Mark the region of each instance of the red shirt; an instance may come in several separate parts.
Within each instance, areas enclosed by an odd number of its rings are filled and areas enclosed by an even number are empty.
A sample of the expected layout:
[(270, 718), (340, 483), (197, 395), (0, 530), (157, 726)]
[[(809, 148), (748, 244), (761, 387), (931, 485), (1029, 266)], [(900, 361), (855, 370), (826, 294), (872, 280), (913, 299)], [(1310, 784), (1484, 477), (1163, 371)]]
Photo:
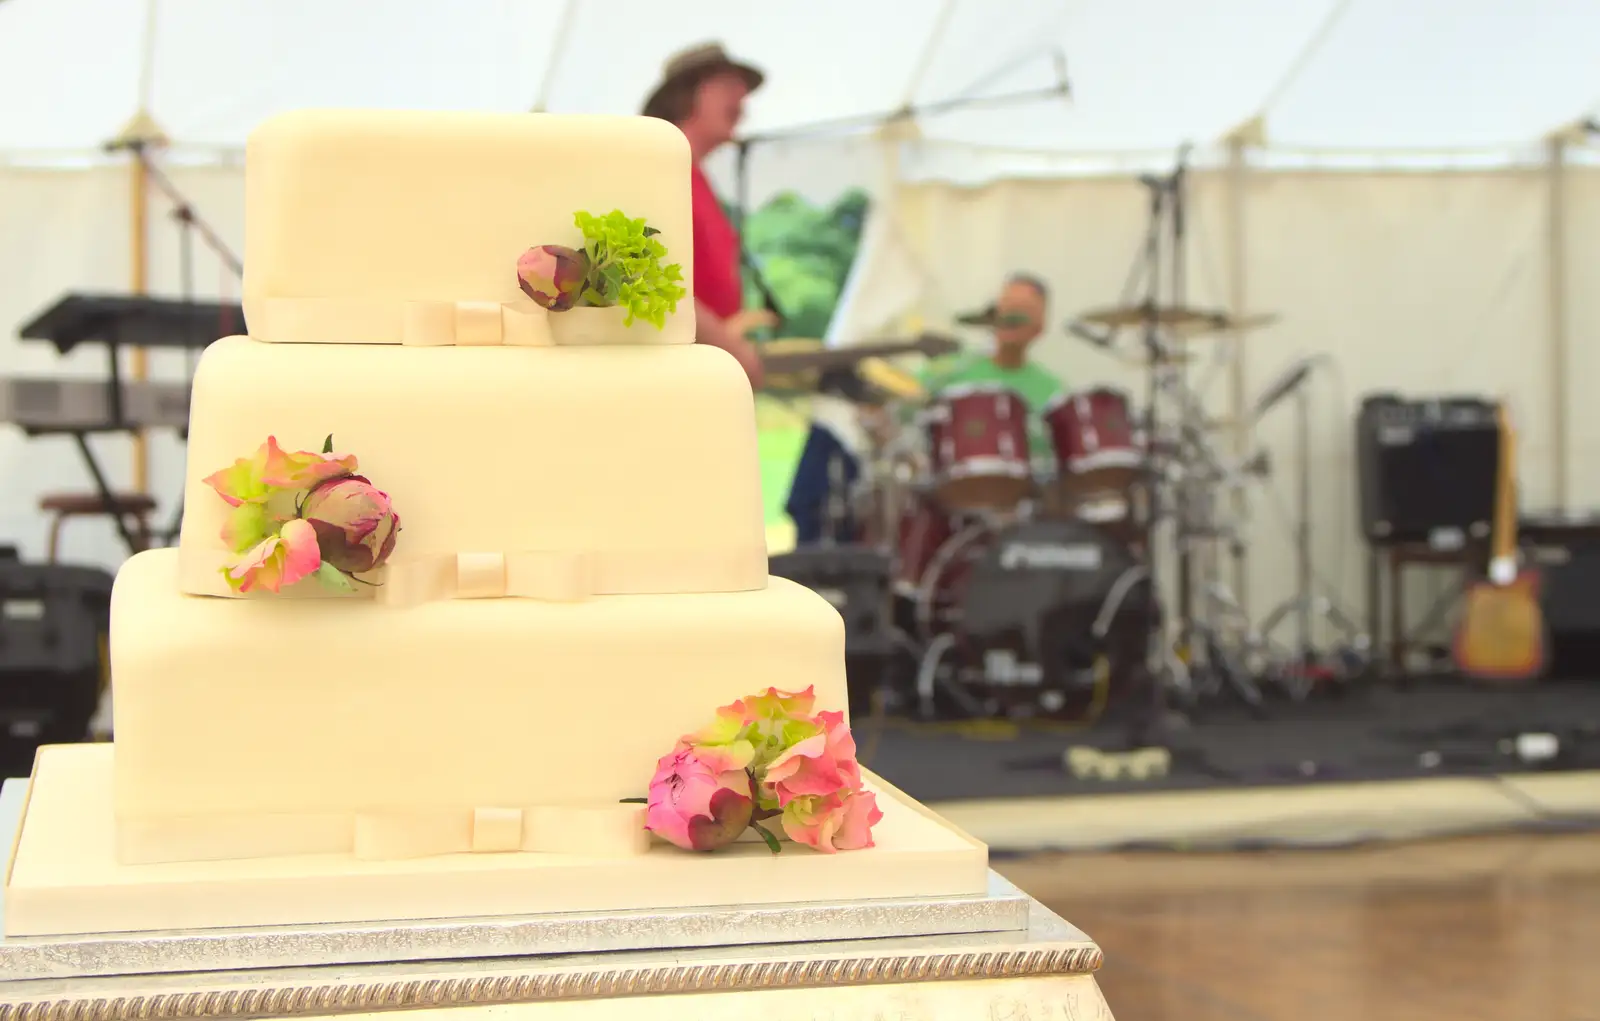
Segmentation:
[(693, 258), (693, 290), (695, 298), (720, 319), (729, 319), (743, 308), (743, 287), (738, 234), (701, 170), (697, 165), (692, 171)]

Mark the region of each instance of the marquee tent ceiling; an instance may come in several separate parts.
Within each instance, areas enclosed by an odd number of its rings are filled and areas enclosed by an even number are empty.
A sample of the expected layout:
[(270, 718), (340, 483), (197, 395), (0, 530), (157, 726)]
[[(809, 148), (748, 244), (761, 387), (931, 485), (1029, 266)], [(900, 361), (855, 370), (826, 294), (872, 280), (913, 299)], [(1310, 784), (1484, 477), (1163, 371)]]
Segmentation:
[(95, 152), (146, 100), (157, 121), (181, 147), (197, 155), (236, 151), (254, 123), (276, 110), (311, 105), (527, 110), (542, 96), (554, 112), (634, 112), (668, 52), (713, 37), (769, 69), (770, 83), (751, 108), (751, 130), (773, 131), (966, 96), (1008, 94), (1051, 87), (1064, 57), (1073, 96), (926, 118), (918, 125), (926, 138), (955, 146), (1060, 153), (1169, 151), (1185, 140), (1210, 141), (1261, 112), (1273, 145), (1330, 150), (1453, 149), (1524, 145), (1594, 109), (1600, 86), (1592, 42), (1600, 36), (1600, 4), (1568, 0), (1031, 0), (809, 0), (801, 5), (712, 0), (155, 0), (151, 15), (144, 0), (2, 0), (0, 21), (0, 154), (15, 161)]

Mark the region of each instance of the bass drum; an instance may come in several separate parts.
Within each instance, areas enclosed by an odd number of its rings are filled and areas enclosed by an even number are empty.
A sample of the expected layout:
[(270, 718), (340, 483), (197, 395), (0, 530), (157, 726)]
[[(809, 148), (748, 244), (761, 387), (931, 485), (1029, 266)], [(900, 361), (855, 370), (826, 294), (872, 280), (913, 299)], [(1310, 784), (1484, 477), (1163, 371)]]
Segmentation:
[(960, 596), (958, 673), (962, 687), (994, 713), (1080, 716), (1098, 687), (1143, 666), (1157, 611), (1146, 566), (1132, 549), (1095, 524), (1079, 520), (1045, 519), (1019, 524), (991, 534), (982, 551), (967, 563)]

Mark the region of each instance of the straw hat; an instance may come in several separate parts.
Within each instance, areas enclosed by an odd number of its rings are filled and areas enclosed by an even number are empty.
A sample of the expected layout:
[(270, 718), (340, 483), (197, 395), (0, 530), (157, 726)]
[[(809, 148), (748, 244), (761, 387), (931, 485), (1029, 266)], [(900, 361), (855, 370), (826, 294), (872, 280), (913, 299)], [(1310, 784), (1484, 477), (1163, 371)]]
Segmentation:
[(719, 42), (707, 42), (681, 51), (668, 58), (664, 65), (661, 80), (644, 104), (647, 111), (657, 105), (663, 93), (671, 87), (691, 78), (699, 80), (719, 72), (733, 72), (741, 77), (750, 91), (758, 89), (764, 83), (764, 74), (759, 69), (730, 57)]

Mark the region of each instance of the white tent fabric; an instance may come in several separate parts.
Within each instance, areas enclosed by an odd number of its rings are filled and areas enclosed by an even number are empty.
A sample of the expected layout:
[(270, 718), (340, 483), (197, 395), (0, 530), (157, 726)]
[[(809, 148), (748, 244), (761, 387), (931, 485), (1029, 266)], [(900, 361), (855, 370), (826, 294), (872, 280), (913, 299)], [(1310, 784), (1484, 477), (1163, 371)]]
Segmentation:
[(1169, 0), (816, 0), (800, 5), (753, 4), (736, 0), (449, 0), (60, 0), (4, 0), (0, 19), (0, 153), (38, 158), (93, 153), (143, 105), (188, 156), (236, 154), (253, 125), (277, 110), (314, 105), (628, 113), (636, 110), (667, 54), (697, 40), (717, 38), (769, 71), (769, 85), (752, 105), (749, 129), (758, 134), (917, 106), (1047, 89), (1067, 75), (1072, 97), (924, 117), (922, 133), (935, 143), (1036, 153), (1167, 153), (1184, 140), (1212, 141), (1246, 119), (1266, 112), (1273, 142), (1325, 150), (1456, 149), (1521, 145), (1586, 113), (1600, 94), (1590, 46), (1600, 28), (1600, 6), (1561, 0), (1225, 0), (1200, 6)]
[[(1559, 179), (1543, 168), (1545, 137), (1590, 115), (1600, 90), (1591, 41), (1600, 36), (1600, 5), (1554, 0), (1066, 0), (817, 0), (798, 6), (719, 0), (278, 0), (0, 0), (0, 321), (10, 330), (67, 290), (126, 288), (130, 263), (128, 167), (100, 147), (143, 109), (171, 139), (167, 171), (200, 214), (237, 248), (243, 234), (240, 152), (250, 129), (271, 112), (309, 105), (629, 113), (635, 111), (668, 53), (712, 37), (768, 70), (768, 85), (751, 101), (749, 131), (777, 137), (751, 148), (749, 184), (753, 202), (790, 187), (821, 201), (850, 186), (871, 187), (877, 201), (832, 339), (842, 342), (919, 321), (933, 325), (982, 300), (1004, 272), (1026, 266), (1051, 280), (1060, 316), (1116, 300), (1143, 228), (1142, 192), (1130, 174), (1169, 166), (1180, 144), (1196, 142), (1190, 298), (1202, 303), (1283, 313), (1283, 324), (1245, 342), (1239, 394), (1215, 387), (1222, 415), (1299, 352), (1328, 351), (1340, 371), (1317, 382), (1318, 560), (1348, 594), (1357, 591), (1349, 422), (1357, 395), (1373, 386), (1418, 393), (1473, 389), (1511, 395), (1524, 433), (1528, 499), (1600, 504), (1600, 474), (1581, 471), (1600, 450), (1600, 412), (1582, 399), (1600, 302), (1577, 284), (1600, 264), (1600, 183), (1579, 137)], [(39, 554), (44, 530), (34, 507), (39, 492), (87, 483), (66, 441), (28, 441), (0, 425), (0, 536)], [(98, 351), (67, 358), (0, 334), (0, 373), (100, 376)], [(1040, 354), (1078, 382), (1138, 381), (1097, 354), (1053, 338)], [(180, 293), (175, 232), (152, 199), (150, 288)], [(1264, 532), (1251, 563), (1262, 608), (1288, 584), (1288, 546)], [(84, 522), (64, 544), (70, 559), (113, 564), (122, 556), (108, 525)], [(169, 505), (182, 469), (181, 446), (155, 442), (151, 485)], [(197, 260), (196, 294), (232, 294), (237, 285), (204, 253)], [(1222, 136), (1260, 117), (1243, 169), (1229, 166)], [(125, 440), (100, 440), (114, 478), (129, 480)], [(1286, 464), (1287, 421), (1277, 417), (1263, 435)], [(155, 357), (154, 378), (183, 378), (183, 359)], [(1565, 449), (1556, 433), (1557, 393), (1569, 397)], [(881, 116), (899, 109), (919, 114), (886, 130)], [(988, 103), (940, 113), (931, 106), (988, 97)], [(731, 188), (732, 153), (712, 169)]]

